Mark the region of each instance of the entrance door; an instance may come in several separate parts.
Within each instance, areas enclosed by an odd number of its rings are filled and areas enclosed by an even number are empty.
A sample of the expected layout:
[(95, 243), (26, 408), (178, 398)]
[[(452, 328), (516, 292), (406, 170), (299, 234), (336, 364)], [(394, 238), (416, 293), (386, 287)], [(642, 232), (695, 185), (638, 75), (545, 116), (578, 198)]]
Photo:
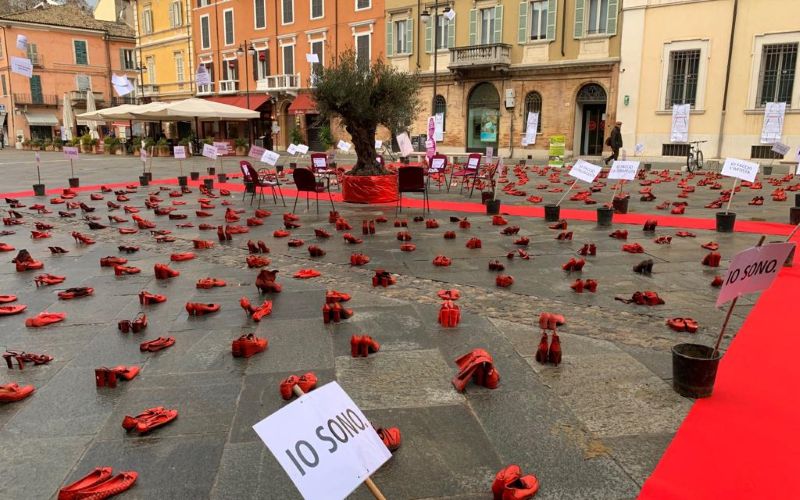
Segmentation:
[(604, 143), (605, 132), (606, 92), (599, 84), (587, 84), (581, 88), (577, 95), (576, 108), (579, 119), (575, 121), (577, 128), (575, 138), (579, 145), (577, 149), (580, 155), (598, 156), (602, 154)]
[(320, 132), (319, 115), (315, 114), (305, 114), (305, 123), (308, 145), (311, 151), (323, 151), (324, 148), (319, 138)]
[(487, 83), (481, 83), (472, 90), (468, 100), (467, 135), (466, 151), (484, 153), (487, 147), (493, 147), (495, 152), (498, 151), (500, 104), (499, 94), (493, 84)]

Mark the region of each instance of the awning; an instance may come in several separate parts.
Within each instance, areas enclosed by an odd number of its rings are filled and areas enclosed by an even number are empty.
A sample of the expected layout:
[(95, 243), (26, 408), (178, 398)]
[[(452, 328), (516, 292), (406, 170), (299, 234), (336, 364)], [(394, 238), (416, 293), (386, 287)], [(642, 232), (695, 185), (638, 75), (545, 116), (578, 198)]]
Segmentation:
[(28, 112), (24, 113), (27, 121), (30, 126), (59, 126), (59, 122), (57, 117), (51, 113), (40, 113)]
[(205, 98), (210, 101), (234, 106), (252, 110), (256, 110), (271, 98), (268, 94), (260, 94), (256, 95), (250, 95), (248, 108), (247, 96), (216, 96)]
[(287, 110), (292, 114), (317, 114), (316, 103), (311, 95), (312, 94), (304, 93), (298, 95), (291, 104)]

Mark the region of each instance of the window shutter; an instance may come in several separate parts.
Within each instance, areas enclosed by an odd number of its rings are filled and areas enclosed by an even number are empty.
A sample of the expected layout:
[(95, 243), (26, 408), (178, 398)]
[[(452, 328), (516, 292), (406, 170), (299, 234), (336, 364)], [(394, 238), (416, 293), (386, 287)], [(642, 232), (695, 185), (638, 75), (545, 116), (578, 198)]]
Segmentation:
[(558, 4), (557, 0), (548, 0), (547, 29), (546, 36), (548, 40), (555, 40), (556, 36), (557, 9)]
[(179, 26), (182, 25), (182, 6), (180, 2), (176, 2), (175, 4), (176, 10), (177, 23)]
[(448, 36), (447, 47), (450, 48), (455, 47), (455, 20), (448, 20)]
[(127, 69), (125, 55), (125, 49), (121, 49), (119, 50), (120, 62), (120, 68), (123, 69)]
[(477, 9), (471, 9), (469, 16), (469, 45), (477, 45)]
[(584, 24), (584, 10), (585, 4), (584, 0), (577, 0), (575, 6), (574, 38), (582, 38), (584, 33), (583, 22)]
[(252, 69), (253, 71), (252, 76), (254, 81), (258, 81), (259, 77), (258, 71), (259, 59), (259, 55), (258, 51), (254, 51), (253, 55), (252, 56)]
[(214, 67), (213, 63), (209, 63), (211, 64), (207, 64), (207, 68), (210, 76), (210, 79), (212, 83), (216, 81), (215, 78), (214, 71)]
[(502, 28), (503, 24), (503, 5), (499, 5), (495, 7), (495, 27), (493, 37), (493, 43), (502, 43), (502, 36), (503, 32)]
[(406, 41), (407, 45), (405, 53), (409, 54), (413, 54), (413, 19), (409, 19), (406, 23)]
[(528, 2), (521, 2), (519, 5), (519, 10), (518, 41), (521, 44), (527, 42), (527, 28)]
[(432, 21), (428, 21), (430, 22), (426, 25), (425, 32), (425, 49), (427, 53), (431, 53), (433, 51), (432, 47), (433, 43), (432, 42), (433, 36), (432, 25)]
[(618, 6), (618, 0), (609, 0), (608, 10), (607, 27), (607, 34), (612, 35), (616, 34), (617, 28)]
[(386, 27), (386, 52), (387, 56), (392, 56), (394, 52), (393, 49), (393, 23), (391, 20), (387, 20)]
[(170, 27), (173, 28), (176, 26), (174, 3), (170, 5), (169, 12), (169, 19)]

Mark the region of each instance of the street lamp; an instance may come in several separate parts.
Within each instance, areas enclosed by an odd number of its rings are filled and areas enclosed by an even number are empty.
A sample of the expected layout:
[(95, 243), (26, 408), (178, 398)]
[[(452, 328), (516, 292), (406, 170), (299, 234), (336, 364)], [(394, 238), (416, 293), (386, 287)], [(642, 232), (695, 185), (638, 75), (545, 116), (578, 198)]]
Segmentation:
[[(437, 1), (433, 6), (434, 10), (433, 18), (426, 9), (420, 14), (421, 21), (426, 25), (433, 19), (433, 30), (434, 34), (432, 56), (434, 60), (433, 87), (433, 94), (431, 104), (431, 116), (435, 116), (435, 107), (437, 92), (438, 64), (438, 43), (439, 27), (438, 20), (439, 18), (438, 9), (440, 5)], [(443, 4), (444, 8), (442, 12), (446, 13), (450, 11), (450, 7)]]
[[(255, 46), (252, 44), (248, 45), (247, 39), (237, 48), (236, 53), (237, 57), (241, 57), (245, 55), (245, 51), (244, 47), (247, 47), (246, 53), (250, 58), (256, 53)], [(248, 110), (250, 109), (250, 101), (249, 80), (248, 57), (244, 57), (245, 72), (243, 76), (246, 84), (246, 102)], [(249, 132), (250, 139), (252, 144), (253, 132), (252, 120), (250, 123)]]

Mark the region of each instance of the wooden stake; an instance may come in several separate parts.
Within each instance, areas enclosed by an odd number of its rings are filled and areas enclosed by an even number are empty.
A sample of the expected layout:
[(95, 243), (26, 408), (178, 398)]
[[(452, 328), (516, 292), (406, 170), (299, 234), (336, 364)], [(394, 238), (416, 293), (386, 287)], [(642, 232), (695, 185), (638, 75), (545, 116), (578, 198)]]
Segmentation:
[(735, 177), (733, 187), (730, 194), (726, 209), (726, 216), (729, 212), (730, 206), (734, 195), (738, 180), (739, 179)]
[(560, 204), (569, 193), (575, 185), (577, 183), (577, 179), (575, 179), (568, 189), (561, 198), (556, 204), (556, 206), (560, 206)]
[(622, 187), (625, 181), (625, 179), (620, 179), (622, 180), (619, 180), (612, 193), (612, 197), (611, 202), (613, 207), (613, 202), (616, 196), (618, 190), (622, 192)]
[[(367, 487), (370, 491), (376, 500), (386, 500), (385, 496), (382, 493), (375, 483), (368, 476), (364, 482)], [(303, 390), (297, 385), (293, 385), (293, 391), (296, 396), (300, 397), (305, 394)]]

